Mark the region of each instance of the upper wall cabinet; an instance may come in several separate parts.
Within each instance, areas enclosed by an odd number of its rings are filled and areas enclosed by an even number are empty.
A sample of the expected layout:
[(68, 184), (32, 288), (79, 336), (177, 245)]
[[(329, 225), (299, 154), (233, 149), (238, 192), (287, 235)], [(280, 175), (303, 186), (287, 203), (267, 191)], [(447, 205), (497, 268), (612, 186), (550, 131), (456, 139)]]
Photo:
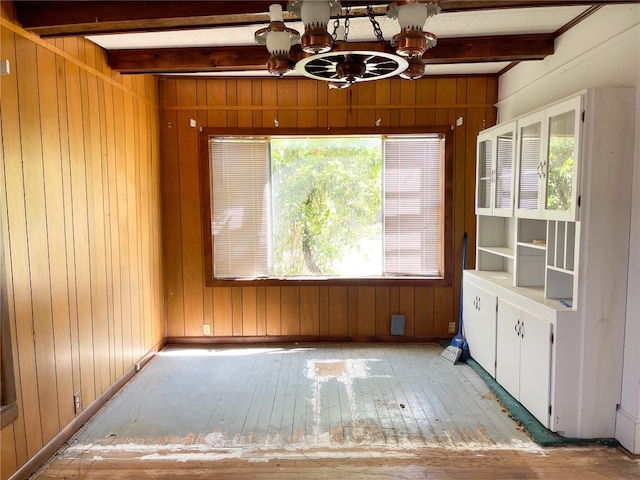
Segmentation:
[(481, 215), (490, 215), (508, 217), (513, 214), (514, 173), (515, 165), (515, 145), (516, 123), (503, 124), (483, 131), (478, 135), (476, 198), (476, 214)]
[(517, 146), (518, 168), (516, 194), (516, 216), (522, 218), (539, 218), (553, 220), (576, 221), (578, 212), (578, 195), (577, 188), (579, 176), (580, 143), (583, 113), (583, 96), (579, 96), (518, 120), (518, 142)]

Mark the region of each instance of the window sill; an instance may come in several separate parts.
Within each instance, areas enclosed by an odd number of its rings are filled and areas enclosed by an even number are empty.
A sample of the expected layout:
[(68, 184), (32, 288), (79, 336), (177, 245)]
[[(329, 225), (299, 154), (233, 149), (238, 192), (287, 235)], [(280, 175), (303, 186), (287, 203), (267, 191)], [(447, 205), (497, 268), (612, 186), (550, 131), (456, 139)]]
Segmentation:
[(229, 287), (284, 286), (394, 286), (447, 287), (451, 286), (451, 280), (444, 277), (427, 277), (405, 276), (403, 277), (371, 277), (349, 278), (327, 277), (303, 277), (281, 278), (249, 278), (227, 279), (208, 279), (206, 283), (206, 287)]
[(17, 406), (15, 402), (11, 403), (11, 404), (0, 407), (0, 419), (1, 427), (0, 429), (4, 429), (5, 427), (9, 425), (17, 419), (18, 415), (18, 411)]

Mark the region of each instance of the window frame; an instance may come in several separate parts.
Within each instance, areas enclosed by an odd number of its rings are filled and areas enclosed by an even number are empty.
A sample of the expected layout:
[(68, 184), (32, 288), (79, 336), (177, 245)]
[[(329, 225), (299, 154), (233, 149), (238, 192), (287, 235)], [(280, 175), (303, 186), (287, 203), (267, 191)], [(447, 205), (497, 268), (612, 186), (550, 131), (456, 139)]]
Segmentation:
[[(206, 287), (259, 286), (391, 286), (432, 286), (447, 287), (452, 285), (454, 260), (453, 255), (453, 203), (454, 199), (453, 188), (454, 133), (450, 126), (420, 126), (420, 127), (322, 128), (239, 128), (211, 127), (201, 128), (199, 134), (199, 174), (200, 186), (202, 243), (205, 283)], [(443, 275), (439, 277), (422, 277), (414, 276), (392, 277), (382, 276), (376, 277), (275, 278), (237, 279), (214, 279), (213, 274), (213, 265), (211, 223), (212, 219), (210, 181), (210, 165), (208, 139), (212, 136), (331, 136), (364, 135), (413, 135), (429, 134), (439, 134), (444, 136), (445, 144), (444, 162), (443, 261)]]

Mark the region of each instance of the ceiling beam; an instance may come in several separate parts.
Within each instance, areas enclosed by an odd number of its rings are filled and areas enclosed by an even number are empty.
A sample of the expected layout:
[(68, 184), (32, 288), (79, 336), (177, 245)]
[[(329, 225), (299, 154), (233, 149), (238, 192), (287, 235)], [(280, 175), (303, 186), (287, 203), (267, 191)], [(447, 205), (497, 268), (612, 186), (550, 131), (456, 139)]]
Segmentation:
[(503, 35), (462, 38), (447, 38), (439, 39), (436, 47), (427, 50), (423, 56), (423, 62), (427, 64), (475, 63), (490, 62), (541, 60), (554, 53), (554, 43), (555, 35), (551, 34)]
[[(178, 73), (264, 70), (268, 55), (264, 46), (253, 46), (176, 48), (127, 50), (112, 50), (108, 53), (111, 68), (123, 74), (146, 73)], [(432, 65), (440, 64), (540, 60), (554, 53), (554, 34), (533, 34), (531, 35), (517, 35), (440, 39), (436, 47), (427, 51), (423, 56), (424, 63)], [(351, 50), (367, 50), (392, 52), (389, 42), (379, 43), (348, 42), (341, 48)], [(296, 62), (305, 56), (298, 45), (292, 48), (291, 56)]]
[[(273, 3), (280, 3), (286, 9), (287, 2), (283, 0), (249, 0), (145, 1), (79, 1), (16, 0), (18, 19), (24, 28), (43, 37), (150, 31), (154, 31), (236, 25), (268, 21), (268, 6)], [(451, 12), (511, 8), (548, 7), (555, 6), (578, 5), (586, 6), (625, 3), (640, 3), (640, 0), (591, 1), (587, 0), (484, 0), (480, 1), (460, 0), (441, 0), (442, 13)], [(376, 7), (376, 12), (381, 14), (389, 1), (385, 0), (343, 0), (343, 5), (362, 6), (370, 4)]]

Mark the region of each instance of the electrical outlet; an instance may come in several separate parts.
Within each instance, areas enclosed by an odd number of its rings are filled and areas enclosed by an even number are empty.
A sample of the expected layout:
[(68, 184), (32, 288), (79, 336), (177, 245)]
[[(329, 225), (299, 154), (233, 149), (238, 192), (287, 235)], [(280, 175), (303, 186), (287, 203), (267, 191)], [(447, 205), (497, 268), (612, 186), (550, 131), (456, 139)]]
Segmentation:
[(80, 392), (76, 392), (73, 397), (74, 399), (74, 412), (76, 415), (80, 413), (81, 409), (81, 399)]
[(449, 322), (448, 325), (448, 333), (455, 333), (456, 331), (456, 323), (454, 322)]
[(203, 324), (203, 334), (206, 336), (211, 335), (210, 329), (210, 325), (208, 324)]

